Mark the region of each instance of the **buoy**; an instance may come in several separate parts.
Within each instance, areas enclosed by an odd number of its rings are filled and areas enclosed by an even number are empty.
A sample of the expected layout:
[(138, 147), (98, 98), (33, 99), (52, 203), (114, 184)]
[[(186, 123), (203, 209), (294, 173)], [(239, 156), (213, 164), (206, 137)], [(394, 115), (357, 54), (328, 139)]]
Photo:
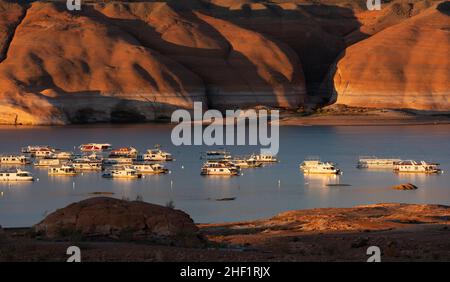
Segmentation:
[(171, 179), (170, 184), (171, 190), (173, 187), (173, 179), (172, 181)]
[(182, 165), (181, 168), (184, 169), (184, 165)]
[(0, 194), (0, 195), (2, 198), (4, 194), (3, 190)]
[(282, 186), (281, 185), (281, 180), (278, 180), (278, 187)]
[(39, 178), (36, 179), (38, 183), (40, 180)]
[(73, 189), (75, 189), (75, 182), (73, 182)]

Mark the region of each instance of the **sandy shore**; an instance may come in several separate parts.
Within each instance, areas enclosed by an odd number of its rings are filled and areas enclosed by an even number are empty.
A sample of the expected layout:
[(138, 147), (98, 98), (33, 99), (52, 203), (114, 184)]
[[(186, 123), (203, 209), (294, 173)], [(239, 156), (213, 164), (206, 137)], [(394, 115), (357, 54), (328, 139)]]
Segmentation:
[(290, 112), (282, 112), (280, 119), (280, 125), (303, 126), (323, 125), (332, 126), (359, 126), (382, 125), (423, 125), (450, 124), (450, 115), (443, 113), (396, 110), (361, 108), (351, 108), (337, 105), (321, 109), (317, 112), (309, 114), (305, 114)]
[(83, 261), (240, 261), (367, 261), (366, 249), (370, 246), (378, 246), (382, 252), (382, 261), (450, 261), (450, 207), (435, 205), (379, 204), (349, 208), (337, 208), (302, 210), (286, 212), (272, 218), (256, 221), (219, 224), (207, 224), (199, 225), (201, 232), (209, 241), (207, 248), (184, 248), (140, 242), (110, 241), (90, 241), (78, 240), (70, 242), (41, 240), (30, 236), (29, 229), (7, 229), (0, 233), (0, 261), (63, 261), (67, 259), (65, 253), (68, 246), (75, 245), (81, 248)]

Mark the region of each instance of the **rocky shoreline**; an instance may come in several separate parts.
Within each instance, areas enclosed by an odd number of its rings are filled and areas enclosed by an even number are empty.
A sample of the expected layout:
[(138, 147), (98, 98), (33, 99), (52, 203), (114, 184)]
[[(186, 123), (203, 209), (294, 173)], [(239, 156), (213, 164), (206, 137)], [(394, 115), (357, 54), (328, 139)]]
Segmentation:
[[(107, 226), (111, 230), (111, 219), (117, 228), (126, 226), (129, 236), (121, 238), (106, 236), (84, 236), (80, 232), (73, 236), (67, 236), (68, 233), (52, 233), (65, 236), (48, 237), (36, 231), (47, 230), (42, 227), (50, 222), (70, 223), (71, 215), (66, 213), (67, 208), (57, 211), (57, 217), (51, 215), (41, 223), (32, 228), (3, 229), (0, 233), (0, 261), (66, 261), (66, 248), (73, 245), (81, 248), (83, 261), (264, 261), (367, 261), (366, 249), (370, 246), (378, 246), (382, 252), (382, 261), (450, 261), (450, 228), (450, 206), (387, 203), (345, 208), (325, 208), (284, 212), (268, 219), (245, 222), (214, 224), (189, 224), (189, 217), (180, 211), (148, 204), (104, 198), (88, 199), (98, 207), (110, 201), (109, 208), (93, 209), (83, 201), (69, 206), (72, 211), (82, 204), (86, 209), (77, 214), (92, 219), (92, 212), (97, 213), (90, 223), (80, 221), (86, 235), (90, 234), (93, 225), (109, 234), (103, 227)], [(177, 214), (176, 220), (169, 224), (160, 224), (154, 221), (152, 227), (132, 226), (130, 218), (142, 216), (136, 210), (126, 211), (130, 205), (138, 205), (141, 213), (143, 206), (158, 210), (164, 214)], [(141, 236), (133, 237), (133, 228), (139, 229), (140, 235), (151, 234), (156, 229), (159, 235), (182, 234), (184, 238), (198, 238), (188, 244), (176, 244), (182, 242), (175, 237), (168, 241), (155, 241)], [(121, 212), (106, 212), (116, 205), (122, 206)], [(186, 232), (177, 233), (181, 221)], [(176, 232), (166, 233), (169, 229)]]

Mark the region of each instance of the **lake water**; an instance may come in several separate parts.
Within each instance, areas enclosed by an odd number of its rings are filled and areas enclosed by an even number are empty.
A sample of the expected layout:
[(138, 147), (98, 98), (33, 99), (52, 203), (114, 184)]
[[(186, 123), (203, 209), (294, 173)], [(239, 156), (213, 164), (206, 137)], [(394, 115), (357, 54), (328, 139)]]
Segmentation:
[[(354, 205), (387, 202), (450, 204), (450, 173), (438, 175), (398, 175), (388, 170), (383, 171), (361, 170), (355, 168), (359, 155), (393, 156), (408, 159), (438, 161), (444, 171), (450, 169), (450, 125), (406, 126), (340, 126), (280, 127), (280, 163), (261, 168), (244, 170), (242, 176), (232, 177), (206, 177), (200, 175), (201, 152), (218, 148), (203, 146), (173, 146), (170, 139), (171, 125), (110, 125), (18, 128), (0, 127), (0, 153), (18, 153), (21, 147), (29, 145), (51, 145), (60, 149), (71, 150), (82, 143), (97, 142), (108, 142), (116, 147), (132, 145), (141, 150), (151, 148), (156, 144), (161, 144), (162, 148), (174, 154), (176, 161), (165, 163), (172, 173), (165, 175), (151, 175), (139, 180), (114, 180), (102, 178), (100, 173), (88, 173), (75, 177), (49, 177), (46, 169), (27, 168), (40, 180), (29, 183), (0, 183), (0, 225), (7, 227), (29, 226), (38, 222), (47, 214), (70, 203), (88, 198), (90, 192), (114, 192), (114, 197), (134, 199), (140, 194), (146, 202), (164, 205), (172, 200), (175, 207), (189, 213), (195, 222), (203, 223), (248, 220), (269, 217), (286, 210), (326, 207), (349, 207)], [(324, 176), (303, 176), (298, 167), (302, 160), (310, 155), (320, 156), (324, 160), (335, 161), (345, 174), (336, 177)], [(256, 146), (225, 147), (234, 154), (249, 154), (260, 150)], [(420, 187), (414, 191), (396, 191), (391, 189), (391, 185), (410, 182)], [(352, 185), (344, 187), (328, 187), (328, 183), (343, 183)], [(235, 201), (216, 201), (215, 198), (236, 197)]]

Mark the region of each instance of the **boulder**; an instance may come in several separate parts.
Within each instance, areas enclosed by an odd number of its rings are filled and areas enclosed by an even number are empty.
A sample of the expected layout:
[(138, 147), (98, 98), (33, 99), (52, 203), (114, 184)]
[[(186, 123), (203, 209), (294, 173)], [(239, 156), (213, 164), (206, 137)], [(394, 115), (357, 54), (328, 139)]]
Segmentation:
[(399, 190), (414, 190), (418, 189), (418, 187), (410, 183), (405, 183), (407, 184), (401, 184), (393, 186), (392, 189)]
[(202, 246), (204, 242), (197, 227), (187, 213), (178, 210), (139, 201), (128, 201), (105, 197), (96, 197), (71, 204), (50, 214), (42, 221), (33, 227), (36, 234), (51, 239), (70, 239), (78, 236), (84, 239), (101, 239), (150, 241), (158, 243), (182, 246)]

